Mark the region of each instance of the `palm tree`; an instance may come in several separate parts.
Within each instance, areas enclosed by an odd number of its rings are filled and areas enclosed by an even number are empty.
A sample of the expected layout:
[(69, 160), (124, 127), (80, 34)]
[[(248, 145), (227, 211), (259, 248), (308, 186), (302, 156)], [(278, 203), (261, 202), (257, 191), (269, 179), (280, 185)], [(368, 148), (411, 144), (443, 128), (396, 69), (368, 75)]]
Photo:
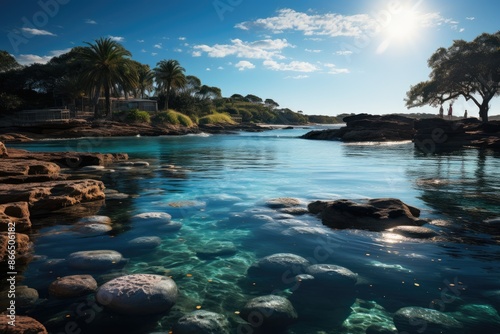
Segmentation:
[(140, 96), (143, 100), (145, 93), (145, 91), (151, 91), (153, 88), (154, 72), (150, 69), (149, 65), (137, 63), (138, 69), (137, 67), (138, 73), (138, 80), (137, 91), (140, 95)]
[(87, 42), (88, 46), (82, 49), (81, 56), (85, 64), (82, 76), (82, 81), (89, 92), (89, 96), (99, 96), (101, 89), (104, 93), (107, 118), (111, 115), (111, 102), (110, 98), (111, 92), (117, 85), (131, 87), (135, 86), (137, 79), (137, 74), (130, 59), (131, 53), (118, 43), (108, 38), (100, 38), (93, 44)]
[(156, 80), (158, 84), (158, 89), (161, 91), (166, 92), (166, 110), (168, 110), (168, 104), (170, 96), (171, 90), (172, 89), (182, 88), (186, 83), (186, 78), (184, 74), (185, 70), (179, 63), (177, 60), (163, 60), (157, 63), (157, 67), (154, 69), (155, 73)]

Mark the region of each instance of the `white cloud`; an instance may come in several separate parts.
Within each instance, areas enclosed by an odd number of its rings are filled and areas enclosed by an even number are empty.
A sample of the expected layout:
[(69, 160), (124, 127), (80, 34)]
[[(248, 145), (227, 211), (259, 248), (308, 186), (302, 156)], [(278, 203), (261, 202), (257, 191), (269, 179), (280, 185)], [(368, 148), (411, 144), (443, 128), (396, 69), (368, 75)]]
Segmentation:
[(305, 49), (306, 52), (315, 53), (321, 53), (322, 51), (323, 50), (313, 49), (315, 50), (309, 49)]
[(179, 48), (176, 48), (172, 51), (180, 53), (184, 51), (183, 50)]
[(235, 67), (239, 69), (239, 71), (243, 71), (247, 69), (254, 69), (255, 67), (255, 65), (248, 61), (244, 60), (241, 61), (239, 61), (236, 65), (235, 63)]
[(182, 41), (185, 41), (186, 39), (186, 37), (179, 37), (178, 39)]
[(88, 19), (84, 22), (88, 24), (96, 25), (97, 23), (96, 21), (91, 19)]
[(193, 57), (201, 57), (202, 53), (201, 51), (194, 51), (192, 54)]
[(289, 63), (279, 63), (273, 60), (266, 60), (262, 63), (266, 68), (277, 71), (285, 71), (308, 72), (313, 72), (318, 70), (317, 66), (313, 64), (306, 62), (297, 61), (293, 61)]
[(471, 21), (476, 19), (474, 18), (476, 17), (466, 17), (466, 20), (471, 20)]
[(224, 70), (224, 67), (220, 66), (216, 69), (220, 70)]
[(154, 52), (150, 54), (153, 56), (155, 56), (159, 54), (155, 52)]
[(281, 50), (287, 47), (294, 47), (285, 39), (270, 39), (260, 40), (253, 42), (246, 42), (239, 39), (233, 39), (230, 44), (216, 44), (212, 46), (206, 45), (198, 45), (194, 46), (195, 51), (204, 52), (210, 57), (217, 58), (222, 58), (228, 56), (235, 56), (239, 58), (268, 59), (275, 57), (282, 59), (285, 58), (280, 54)]
[(206, 68), (206, 71), (211, 71), (211, 69), (210, 68)]
[(144, 49), (141, 50), (142, 53), (146, 53), (147, 51)]
[(159, 44), (155, 44), (154, 47), (154, 48), (161, 49), (162, 49), (162, 43), (157, 43)]
[(254, 28), (258, 28), (272, 31), (274, 33), (282, 33), (287, 30), (300, 31), (307, 36), (328, 36), (332, 37), (339, 36), (348, 36), (357, 37), (369, 30), (375, 30), (376, 24), (375, 20), (366, 14), (361, 14), (346, 16), (339, 14), (332, 13), (320, 14), (310, 14), (296, 11), (292, 9), (282, 9), (277, 12), (277, 16), (239, 23), (235, 27), (240, 29), (247, 30)]
[(18, 57), (16, 57), (16, 60), (22, 65), (29, 65), (34, 63), (45, 64), (50, 61), (53, 57), (57, 57), (70, 51), (71, 51), (71, 47), (67, 49), (50, 51), (48, 55), (41, 56), (32, 54), (22, 54)]
[(329, 69), (328, 72), (330, 74), (341, 74), (350, 73), (350, 70), (346, 68), (339, 68), (334, 64), (333, 64), (328, 63), (323, 65)]
[(465, 30), (465, 28), (461, 28), (460, 30), (459, 28), (459, 32), (464, 32)]
[(114, 41), (119, 42), (124, 42), (125, 40), (125, 38), (120, 36), (116, 36), (108, 35), (109, 38)]
[(353, 52), (354, 51), (346, 50), (340, 50), (333, 53), (336, 55), (344, 56), (348, 56), (352, 54)]
[(286, 79), (304, 79), (309, 78), (309, 75), (298, 75), (296, 76), (288, 76), (284, 78)]
[(139, 40), (137, 40), (137, 42), (142, 43), (143, 43), (146, 41), (143, 39)]
[(29, 65), (34, 63), (45, 64), (51, 60), (53, 56), (40, 56), (32, 54), (22, 54), (15, 58), (21, 65)]
[(37, 29), (24, 27), (24, 28), (20, 29), (24, 32), (31, 35), (42, 36), (57, 36), (57, 35), (48, 31), (44, 30)]

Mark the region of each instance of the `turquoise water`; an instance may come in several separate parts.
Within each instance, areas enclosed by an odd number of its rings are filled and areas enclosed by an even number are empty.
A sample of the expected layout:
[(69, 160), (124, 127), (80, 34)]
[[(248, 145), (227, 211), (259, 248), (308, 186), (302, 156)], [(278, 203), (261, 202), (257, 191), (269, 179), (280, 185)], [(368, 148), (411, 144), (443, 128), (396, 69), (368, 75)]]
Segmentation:
[[(470, 150), (425, 156), (415, 150), (412, 143), (387, 143), (343, 144), (338, 142), (302, 140), (297, 137), (310, 129), (292, 129), (230, 135), (201, 135), (170, 137), (139, 137), (45, 141), (15, 146), (34, 151), (66, 151), (127, 152), (131, 161), (147, 161), (148, 167), (110, 166), (102, 172), (94, 172), (112, 191), (129, 195), (126, 199), (110, 199), (91, 213), (110, 216), (113, 229), (105, 234), (85, 235), (72, 230), (72, 224), (87, 213), (57, 215), (33, 221), (39, 226), (34, 236), (36, 258), (25, 271), (23, 284), (38, 289), (41, 300), (25, 311), (46, 325), (52, 333), (64, 333), (68, 323), (74, 319), (83, 333), (168, 333), (175, 321), (184, 314), (199, 308), (224, 314), (228, 317), (235, 333), (242, 332), (243, 325), (237, 314), (248, 300), (271, 291), (246, 277), (246, 270), (259, 258), (276, 253), (292, 253), (305, 257), (313, 263), (328, 263), (343, 266), (358, 274), (357, 301), (348, 312), (349, 319), (342, 324), (329, 322), (330, 310), (318, 301), (317, 320), (301, 319), (289, 329), (289, 333), (363, 333), (369, 324), (379, 324), (393, 330), (392, 314), (403, 306), (433, 307), (437, 302), (441, 311), (454, 316), (466, 305), (479, 304), (494, 312), (500, 308), (499, 226), (485, 224), (483, 220), (500, 217), (500, 162), (498, 153)], [(94, 303), (93, 296), (69, 301), (55, 300), (48, 295), (47, 286), (59, 276), (90, 273), (56, 266), (45, 270), (47, 260), (63, 259), (76, 250), (116, 249), (129, 260), (121, 270), (90, 272), (100, 285), (122, 274), (149, 273), (172, 276), (182, 293), (175, 307), (166, 315), (154, 317), (124, 317), (109, 313)], [(305, 205), (313, 200), (394, 197), (422, 209), (422, 217), (433, 221), (428, 226), (441, 234), (438, 240), (428, 241), (396, 237), (392, 234), (352, 230), (334, 230), (323, 227), (319, 219), (312, 215), (288, 216), (266, 206), (266, 200), (280, 197), (298, 198)], [(142, 228), (131, 220), (133, 215), (154, 211), (166, 212), (183, 225), (177, 233)], [(484, 314), (468, 315), (472, 321), (465, 321), (468, 332), (496, 333), (489, 317)], [(155, 250), (139, 252), (130, 248), (127, 243), (138, 236), (159, 236), (162, 242)], [(202, 256), (202, 252), (217, 246), (229, 250), (217, 256)], [(294, 292), (283, 288), (272, 292), (288, 297)], [(305, 232), (296, 227), (316, 227)], [(489, 320), (473, 321), (475, 316)], [(84, 317), (79, 310), (88, 310)]]

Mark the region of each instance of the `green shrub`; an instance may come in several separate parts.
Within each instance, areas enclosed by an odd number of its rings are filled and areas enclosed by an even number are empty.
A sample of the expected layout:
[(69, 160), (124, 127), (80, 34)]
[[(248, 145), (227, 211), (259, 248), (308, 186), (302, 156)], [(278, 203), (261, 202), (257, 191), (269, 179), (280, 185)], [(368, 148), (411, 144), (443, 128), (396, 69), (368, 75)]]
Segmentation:
[(154, 122), (158, 124), (163, 124), (182, 125), (186, 127), (192, 127), (194, 124), (192, 120), (187, 116), (181, 113), (177, 112), (173, 110), (170, 110), (165, 112), (165, 111), (161, 112), (154, 116)]
[(138, 123), (150, 123), (150, 114), (146, 111), (140, 111), (137, 109), (133, 109), (135, 110), (131, 110), (126, 113), (126, 120), (127, 122)]
[(198, 120), (200, 125), (217, 124), (235, 124), (235, 122), (229, 115), (221, 113), (216, 113), (202, 117)]

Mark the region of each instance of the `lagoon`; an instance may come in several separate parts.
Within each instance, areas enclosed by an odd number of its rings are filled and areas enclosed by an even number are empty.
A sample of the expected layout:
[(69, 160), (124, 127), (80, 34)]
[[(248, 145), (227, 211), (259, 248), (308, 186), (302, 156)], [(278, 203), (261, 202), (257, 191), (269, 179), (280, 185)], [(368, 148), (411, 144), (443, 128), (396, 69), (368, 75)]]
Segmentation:
[[(500, 217), (500, 157), (498, 153), (473, 149), (437, 154), (419, 153), (410, 142), (373, 143), (349, 143), (304, 140), (297, 137), (312, 129), (297, 128), (227, 135), (199, 135), (152, 137), (94, 138), (41, 141), (10, 146), (35, 151), (79, 151), (128, 153), (131, 161), (141, 161), (149, 164), (107, 166), (103, 171), (92, 172), (104, 182), (110, 196), (95, 214), (110, 216), (112, 230), (88, 235), (72, 228), (79, 215), (56, 215), (32, 220), (39, 227), (33, 236), (36, 258), (26, 270), (22, 284), (37, 289), (42, 299), (26, 312), (41, 322), (53, 333), (65, 332), (65, 326), (74, 319), (83, 333), (167, 333), (182, 315), (198, 309), (221, 313), (229, 319), (232, 333), (244, 333), (248, 331), (238, 314), (249, 299), (272, 292), (291, 299), (300, 317), (287, 333), (365, 333), (367, 326), (377, 324), (394, 331), (393, 315), (398, 309), (411, 306), (437, 309), (462, 321), (466, 332), (498, 333), (497, 311), (500, 307), (500, 231), (494, 219)], [(440, 237), (430, 240), (405, 238), (391, 233), (354, 230), (334, 230), (322, 225), (318, 217), (308, 214), (291, 216), (268, 206), (265, 201), (283, 197), (300, 199), (303, 207), (315, 200), (397, 198), (422, 210), (421, 217), (431, 221), (426, 226), (436, 231)], [(247, 276), (247, 269), (259, 259), (277, 253), (291, 253), (304, 257), (311, 263), (333, 264), (347, 268), (358, 275), (354, 302), (345, 314), (346, 321), (335, 320), (328, 303), (318, 300), (317, 309), (307, 310), (316, 316), (301, 316), (301, 300), (293, 299), (294, 289), (289, 287), (278, 288), (265, 281), (255, 281)], [(58, 277), (75, 274), (92, 274), (100, 286), (118, 275), (144, 273), (170, 276), (181, 290), (178, 302), (167, 315), (126, 317), (110, 313), (94, 302), (93, 296), (67, 301), (56, 300), (48, 295), (47, 286)], [(116, 250), (128, 260), (119, 270), (89, 272), (50, 264), (81, 250)], [(146, 212), (166, 212), (183, 227), (177, 231), (152, 230), (139, 225), (132, 217)], [(156, 248), (142, 252), (130, 246), (131, 239), (152, 235), (161, 238)], [(127, 194), (126, 198), (112, 195)]]

